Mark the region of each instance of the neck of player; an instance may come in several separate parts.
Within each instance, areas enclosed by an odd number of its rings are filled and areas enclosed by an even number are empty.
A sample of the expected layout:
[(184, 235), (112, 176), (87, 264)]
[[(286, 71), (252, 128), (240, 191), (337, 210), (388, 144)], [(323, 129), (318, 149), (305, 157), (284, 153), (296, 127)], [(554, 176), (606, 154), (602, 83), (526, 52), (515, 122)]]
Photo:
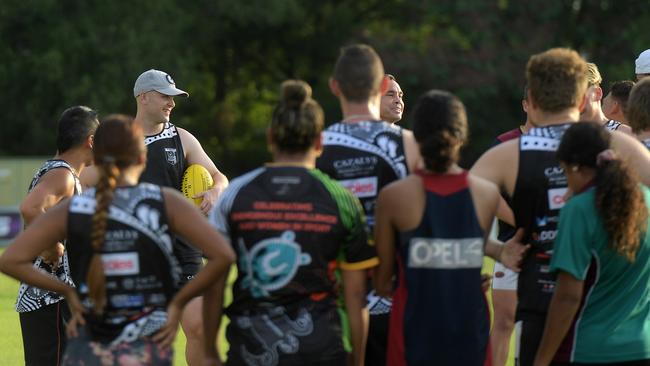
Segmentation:
[(156, 135), (162, 132), (166, 121), (155, 121), (147, 118), (140, 113), (137, 113), (135, 119), (134, 117), (134, 122), (138, 124), (142, 129), (144, 135), (149, 136)]
[(57, 155), (54, 158), (63, 160), (71, 166), (74, 170), (77, 176), (81, 173), (81, 172), (89, 163), (93, 158), (79, 148), (73, 148), (65, 152)]
[(580, 120), (580, 113), (578, 108), (572, 108), (568, 109), (558, 112), (551, 112), (545, 111), (538, 109), (533, 108), (529, 108), (529, 117), (531, 122), (536, 126), (542, 126), (568, 123), (572, 122), (576, 122)]
[(343, 101), (341, 104), (342, 113), (344, 122), (356, 122), (372, 120), (380, 120), (380, 98), (372, 98), (369, 100), (361, 103), (355, 102)]
[(273, 162), (265, 164), (268, 166), (292, 166), (303, 167), (309, 169), (315, 168), (315, 164), (316, 154), (312, 151), (305, 152), (299, 153), (290, 153), (279, 151), (273, 151)]

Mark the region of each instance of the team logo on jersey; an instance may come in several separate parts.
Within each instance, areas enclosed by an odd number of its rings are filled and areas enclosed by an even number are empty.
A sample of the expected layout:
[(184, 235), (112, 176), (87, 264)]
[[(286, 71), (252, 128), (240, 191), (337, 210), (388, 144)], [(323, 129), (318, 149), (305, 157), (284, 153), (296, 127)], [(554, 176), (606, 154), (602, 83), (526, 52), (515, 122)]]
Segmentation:
[(165, 148), (165, 151), (166, 159), (170, 164), (175, 165), (176, 165), (177, 161), (177, 150), (174, 148)]
[(241, 285), (242, 289), (249, 289), (253, 297), (260, 297), (269, 296), (269, 291), (273, 291), (283, 287), (292, 280), (300, 266), (311, 264), (312, 257), (307, 253), (302, 253), (300, 245), (294, 241), (296, 234), (292, 231), (285, 231), (281, 236), (263, 240), (257, 243), (248, 252), (242, 239), (239, 240), (240, 258), (239, 268), (245, 275)]
[(565, 196), (567, 192), (568, 188), (554, 188), (548, 190), (548, 205), (549, 209), (554, 210), (559, 209), (563, 207), (565, 203)]

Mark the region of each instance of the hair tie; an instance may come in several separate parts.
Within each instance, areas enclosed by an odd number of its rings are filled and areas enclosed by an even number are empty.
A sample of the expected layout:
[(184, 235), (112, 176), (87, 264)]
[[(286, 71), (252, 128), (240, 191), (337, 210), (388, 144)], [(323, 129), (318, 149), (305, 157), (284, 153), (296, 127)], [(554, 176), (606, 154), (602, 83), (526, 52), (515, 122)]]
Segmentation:
[(606, 162), (612, 161), (616, 159), (617, 157), (615, 153), (612, 149), (607, 149), (602, 151), (597, 155), (596, 160), (596, 165), (599, 166)]
[(111, 155), (106, 155), (101, 159), (103, 163), (108, 164), (114, 164), (116, 161), (115, 157)]

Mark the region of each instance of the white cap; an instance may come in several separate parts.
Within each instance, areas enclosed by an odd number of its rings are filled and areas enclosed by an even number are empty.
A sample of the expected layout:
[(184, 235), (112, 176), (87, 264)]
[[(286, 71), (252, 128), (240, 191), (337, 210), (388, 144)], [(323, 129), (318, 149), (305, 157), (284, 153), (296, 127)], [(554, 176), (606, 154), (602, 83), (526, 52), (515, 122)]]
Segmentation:
[(648, 50), (643, 51), (635, 61), (636, 67), (635, 72), (636, 70), (636, 74), (650, 74), (650, 49), (646, 49)]
[(179, 96), (189, 97), (188, 93), (177, 88), (174, 81), (169, 74), (155, 69), (151, 69), (144, 72), (136, 79), (134, 87), (134, 96), (137, 96), (143, 93), (154, 90), (169, 96)]

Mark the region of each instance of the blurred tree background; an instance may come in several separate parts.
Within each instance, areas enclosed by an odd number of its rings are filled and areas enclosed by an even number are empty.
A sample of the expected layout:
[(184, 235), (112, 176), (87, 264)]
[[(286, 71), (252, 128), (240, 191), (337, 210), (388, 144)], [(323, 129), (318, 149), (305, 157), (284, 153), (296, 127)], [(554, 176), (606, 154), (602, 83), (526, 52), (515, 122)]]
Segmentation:
[(117, 112), (135, 114), (132, 86), (138, 74), (152, 67), (171, 73), (179, 87), (191, 93), (190, 99), (179, 98), (171, 120), (194, 133), (220, 168), (232, 177), (267, 161), (264, 133), (282, 81), (288, 78), (301, 78), (313, 85), (315, 98), (323, 105), (329, 124), (341, 118), (337, 100), (329, 93), (327, 82), (340, 46), (360, 42), (371, 44), (381, 55), (387, 72), (395, 74), (405, 93), (406, 115), (401, 125), (409, 127), (408, 111), (421, 93), (432, 88), (447, 89), (459, 95), (468, 107), (472, 139), (465, 151), (464, 166), (470, 165), (490, 144), (498, 133), (516, 127), (524, 117), (520, 104), (526, 61), (530, 55), (555, 46), (572, 47), (601, 68), (606, 93), (610, 81), (634, 78), (634, 60), (641, 51), (650, 47), (650, 0), (559, 0), (555, 1), (471, 0), (324, 0), (158, 0), (154, 1), (54, 0), (3, 0), (0, 10), (0, 109), (3, 113), (0, 140), (0, 156), (53, 155), (56, 119), (67, 106), (85, 104), (105, 114)]

